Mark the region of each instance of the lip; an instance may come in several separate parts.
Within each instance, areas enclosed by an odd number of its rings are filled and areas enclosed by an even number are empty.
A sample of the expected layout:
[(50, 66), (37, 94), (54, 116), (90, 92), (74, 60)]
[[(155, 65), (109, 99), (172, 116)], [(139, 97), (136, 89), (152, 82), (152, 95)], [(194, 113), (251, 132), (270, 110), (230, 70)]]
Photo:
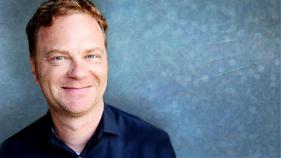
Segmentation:
[(76, 87), (69, 87), (65, 86), (67, 87), (61, 87), (66, 93), (75, 94), (83, 94), (89, 92), (89, 90), (93, 87), (91, 86)]

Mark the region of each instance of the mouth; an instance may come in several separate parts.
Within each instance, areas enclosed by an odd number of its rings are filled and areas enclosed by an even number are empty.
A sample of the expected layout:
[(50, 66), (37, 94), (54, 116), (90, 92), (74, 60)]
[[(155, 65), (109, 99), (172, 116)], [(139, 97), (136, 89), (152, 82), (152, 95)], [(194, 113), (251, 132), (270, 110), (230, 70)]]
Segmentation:
[(87, 86), (76, 87), (72, 86), (74, 87), (68, 86), (64, 86), (61, 88), (66, 89), (72, 89), (76, 90), (74, 89), (80, 90), (78, 89), (83, 89), (91, 87), (91, 85)]
[(91, 84), (90, 86), (83, 86), (79, 87), (65, 86), (61, 87), (66, 93), (77, 94), (81, 94), (86, 93), (92, 88)]

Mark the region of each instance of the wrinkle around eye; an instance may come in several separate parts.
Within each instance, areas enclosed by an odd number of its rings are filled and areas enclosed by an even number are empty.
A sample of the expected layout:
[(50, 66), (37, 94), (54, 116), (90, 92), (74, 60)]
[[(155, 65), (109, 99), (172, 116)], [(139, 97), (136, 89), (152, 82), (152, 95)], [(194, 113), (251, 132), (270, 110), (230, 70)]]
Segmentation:
[(55, 57), (50, 57), (48, 60), (49, 63), (53, 65), (58, 65), (66, 63), (68, 60), (68, 58), (64, 56), (53, 56)]

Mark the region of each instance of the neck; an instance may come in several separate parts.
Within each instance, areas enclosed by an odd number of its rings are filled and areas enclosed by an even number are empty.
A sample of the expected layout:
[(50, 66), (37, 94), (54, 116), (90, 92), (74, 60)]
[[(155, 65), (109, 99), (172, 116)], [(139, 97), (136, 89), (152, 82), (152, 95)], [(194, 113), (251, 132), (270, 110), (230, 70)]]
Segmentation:
[(81, 153), (84, 148), (86, 144), (95, 132), (99, 123), (101, 119), (104, 108), (104, 106), (103, 102), (99, 104), (98, 104), (89, 112), (84, 115), (77, 117), (71, 117), (66, 115), (62, 115), (57, 112), (53, 111), (50, 109), (51, 116), (54, 124), (54, 130), (57, 137), (62, 140), (62, 141), (76, 152)]

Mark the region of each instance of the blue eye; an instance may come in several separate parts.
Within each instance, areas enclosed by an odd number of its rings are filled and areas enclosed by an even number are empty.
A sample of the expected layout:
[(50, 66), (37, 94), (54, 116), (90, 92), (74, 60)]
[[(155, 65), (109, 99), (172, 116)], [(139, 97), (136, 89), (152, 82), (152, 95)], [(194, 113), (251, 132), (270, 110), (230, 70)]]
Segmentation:
[(55, 57), (54, 57), (50, 60), (64, 60), (66, 58), (62, 56), (57, 56)]
[(99, 55), (91, 54), (92, 55), (87, 55), (86, 58), (89, 59), (97, 59), (101, 57)]

